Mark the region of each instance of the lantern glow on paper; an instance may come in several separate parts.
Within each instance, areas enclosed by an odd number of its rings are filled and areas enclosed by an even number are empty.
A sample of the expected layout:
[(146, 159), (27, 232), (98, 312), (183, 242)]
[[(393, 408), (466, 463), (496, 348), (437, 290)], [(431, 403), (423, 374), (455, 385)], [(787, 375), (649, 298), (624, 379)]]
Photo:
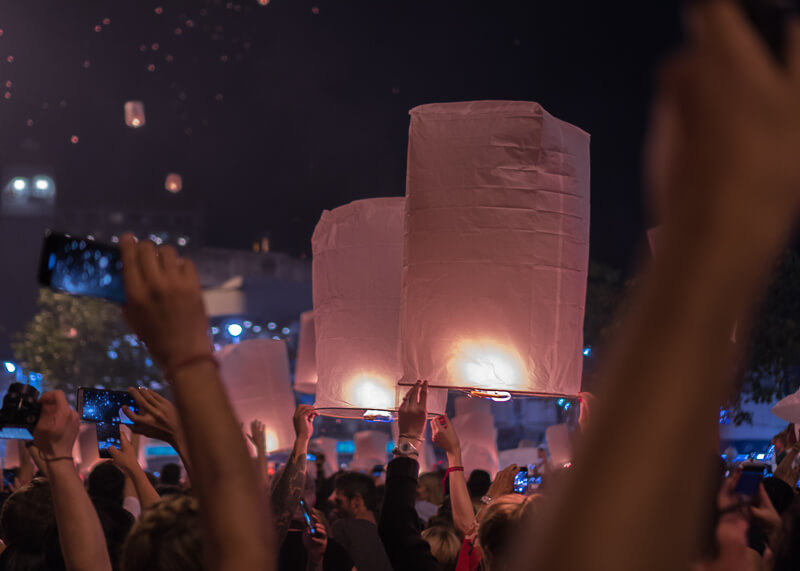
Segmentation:
[(486, 471), (493, 477), (498, 472), (499, 460), (496, 442), (497, 430), (494, 425), (494, 420), (489, 402), (485, 400), (465, 397), (460, 397), (455, 400), (455, 415), (452, 420), (456, 432), (462, 443), (462, 460), (467, 476), (475, 469), (481, 469)]
[(124, 113), (126, 125), (133, 128), (138, 128), (144, 126), (146, 121), (145, 114), (144, 103), (140, 101), (129, 101), (124, 104)]
[[(389, 421), (409, 387), (399, 387), (396, 382), (403, 376), (400, 359), (399, 322), (402, 264), (404, 198), (377, 198), (357, 201), (324, 213), (312, 236), (313, 264), (314, 327), (316, 335), (316, 367), (318, 375), (315, 406), (322, 414), (379, 421)], [(428, 409), (432, 415), (443, 413), (446, 403), (447, 391), (430, 391), (428, 398)]]
[(256, 339), (226, 346), (216, 353), (220, 366), (221, 375), (232, 406), (245, 431), (249, 431), (251, 422), (257, 419), (263, 422), (266, 429), (267, 453), (289, 449), (293, 445), (295, 436), (292, 421), (292, 417), (295, 406), (294, 396), (291, 389), (287, 348), (284, 340)]
[(182, 191), (182, 178), (180, 174), (174, 173), (169, 173), (166, 178), (165, 183), (165, 189), (172, 193), (176, 193)]
[(306, 311), (300, 315), (300, 329), (297, 353), (295, 376), (295, 390), (302, 393), (309, 394), (314, 394), (316, 390), (317, 379), (316, 360), (315, 352), (316, 350), (316, 343), (313, 311)]
[(579, 392), (582, 372), (583, 324), (588, 265), (589, 225), (589, 136), (585, 132), (548, 114), (539, 104), (527, 102), (484, 101), (425, 105), (412, 109), (408, 153), (403, 290), (400, 324), (405, 385), (420, 378), (429, 380), (432, 386), (472, 390), (474, 395), (506, 401), (512, 393), (574, 396)]

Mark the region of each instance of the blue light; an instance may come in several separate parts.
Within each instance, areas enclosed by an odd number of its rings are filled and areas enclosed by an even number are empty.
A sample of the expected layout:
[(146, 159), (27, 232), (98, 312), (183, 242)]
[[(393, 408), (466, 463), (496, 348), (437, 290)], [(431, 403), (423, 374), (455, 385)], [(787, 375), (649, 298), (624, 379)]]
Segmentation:
[(275, 330), (277, 326), (278, 325), (274, 322), (269, 322), (267, 325), (268, 329), (271, 330)]
[(108, 357), (113, 360), (115, 360), (118, 358), (118, 354), (116, 351), (110, 350), (107, 353)]
[(355, 454), (355, 446), (353, 441), (343, 441), (341, 442), (337, 442), (336, 449), (338, 454)]
[(565, 399), (563, 398), (559, 398), (557, 402), (558, 406), (563, 406), (565, 402)]
[(211, 326), (211, 331), (212, 335), (215, 335), (219, 333), (219, 328), (215, 326), (213, 326), (212, 328)]
[(242, 326), (237, 323), (232, 323), (227, 326), (227, 332), (233, 337), (238, 337), (242, 334), (243, 330)]
[(570, 409), (571, 408), (571, 404), (570, 402), (566, 402), (563, 407), (565, 411)]
[(149, 357), (145, 359), (145, 364), (147, 367), (151, 367), (153, 366), (153, 362), (151, 358), (149, 358)]
[(17, 369), (16, 365), (12, 362), (7, 361), (3, 363), (3, 364), (5, 368), (8, 373), (14, 373)]
[(252, 322), (250, 321), (244, 321), (243, 325), (244, 325), (245, 328), (251, 328), (252, 326)]
[(584, 357), (590, 357), (592, 352), (592, 351), (591, 347), (587, 347), (583, 349), (583, 353), (582, 351)]
[(292, 332), (291, 331), (289, 327), (284, 327), (281, 331), (283, 335), (288, 335)]
[(262, 330), (261, 326), (260, 326), (257, 325), (253, 327), (252, 330), (255, 333), (260, 333)]

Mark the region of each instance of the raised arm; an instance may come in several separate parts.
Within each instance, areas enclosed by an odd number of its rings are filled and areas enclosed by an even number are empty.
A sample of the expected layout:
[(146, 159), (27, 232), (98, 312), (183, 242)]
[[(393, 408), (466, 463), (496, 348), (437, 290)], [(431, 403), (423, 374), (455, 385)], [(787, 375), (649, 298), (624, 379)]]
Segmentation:
[(275, 483), (271, 493), (274, 515), (277, 531), (277, 538), (278, 546), (282, 542), (288, 531), (292, 516), (302, 497), (305, 486), (306, 470), (306, 458), (308, 451), (308, 446), (313, 430), (313, 420), (318, 414), (311, 405), (299, 405), (296, 409), (293, 417), (293, 421), (296, 437), (292, 452), (280, 476)]
[(788, 66), (779, 68), (734, 1), (699, 1), (690, 13), (691, 41), (665, 71), (656, 116), (650, 179), (663, 201), (665, 218), (663, 244), (643, 282), (606, 366), (590, 425), (549, 521), (540, 528), (533, 557), (538, 569), (559, 570), (627, 571), (685, 569), (700, 532), (709, 487), (712, 455), (720, 406), (732, 392), (731, 379), (737, 356), (729, 339), (735, 320), (748, 320), (775, 258), (787, 242), (800, 202), (800, 36), (797, 21), (790, 24)]
[(257, 473), (259, 478), (259, 482), (263, 489), (267, 488), (269, 480), (268, 465), (266, 450), (267, 443), (266, 438), (266, 428), (262, 422), (256, 419), (251, 422), (250, 431), (247, 437), (256, 450), (256, 456), (255, 460)]
[(79, 430), (80, 422), (78, 414), (70, 408), (62, 391), (43, 393), (41, 400), (42, 410), (34, 435), (34, 441), (48, 467), (48, 473), (62, 554), (68, 571), (108, 571), (112, 569), (102, 528), (94, 507), (76, 470), (72, 456), (73, 446)]
[(449, 468), (460, 468), (460, 470), (453, 470), (448, 472), (450, 491), (450, 500), (455, 528), (463, 536), (468, 535), (476, 525), (476, 517), (466, 483), (466, 477), (463, 467), (460, 442), (454, 427), (450, 419), (443, 415), (430, 421), (434, 443), (446, 452)]
[(160, 500), (160, 496), (150, 482), (145, 473), (139, 464), (136, 450), (125, 434), (121, 432), (120, 436), (121, 444), (121, 448), (110, 447), (109, 450), (113, 462), (125, 475), (132, 483), (134, 487), (142, 509), (146, 508)]
[(151, 242), (137, 243), (132, 235), (126, 235), (122, 242), (123, 271), (127, 300), (124, 310), (127, 319), (135, 333), (143, 340), (170, 382), (192, 466), (192, 483), (200, 504), (205, 546), (210, 569), (228, 571), (247, 569), (271, 570), (275, 568), (276, 551), (266, 511), (268, 505), (259, 486), (246, 446), (220, 377), (207, 334), (208, 326), (198, 277), (194, 266), (190, 261), (179, 258), (173, 247), (157, 247)]

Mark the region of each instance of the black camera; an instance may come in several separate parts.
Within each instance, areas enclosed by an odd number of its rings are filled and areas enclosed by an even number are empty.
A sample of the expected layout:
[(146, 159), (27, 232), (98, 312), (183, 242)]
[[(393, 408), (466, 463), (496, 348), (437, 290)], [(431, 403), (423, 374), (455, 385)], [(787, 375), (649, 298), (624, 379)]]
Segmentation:
[(41, 412), (41, 405), (39, 401), (39, 391), (31, 385), (18, 382), (14, 382), (9, 387), (3, 398), (0, 414), (0, 430), (13, 429), (23, 429), (32, 435)]

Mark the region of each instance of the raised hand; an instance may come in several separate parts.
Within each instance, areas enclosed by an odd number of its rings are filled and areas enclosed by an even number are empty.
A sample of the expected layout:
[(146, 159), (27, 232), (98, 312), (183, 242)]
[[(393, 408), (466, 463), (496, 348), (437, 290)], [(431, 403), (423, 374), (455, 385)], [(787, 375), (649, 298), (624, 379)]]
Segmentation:
[(41, 414), (34, 433), (34, 443), (39, 449), (45, 461), (55, 458), (66, 458), (71, 457), (73, 448), (80, 426), (80, 419), (78, 413), (70, 407), (62, 390), (43, 393), (40, 399), (41, 407)]
[(250, 427), (250, 433), (246, 435), (248, 439), (254, 446), (258, 454), (265, 455), (267, 451), (266, 432), (265, 425), (260, 420), (256, 419), (251, 422)]
[(514, 479), (520, 468), (515, 464), (513, 464), (498, 472), (487, 493), (488, 496), (494, 499), (506, 494), (512, 493), (514, 486)]
[(119, 449), (115, 447), (109, 447), (109, 451), (112, 461), (123, 473), (132, 478), (135, 473), (142, 470), (138, 462), (138, 457), (136, 449), (127, 437), (124, 432), (120, 431), (120, 438), (121, 444)]
[(449, 455), (459, 455), (461, 451), (459, 439), (452, 422), (445, 414), (430, 421), (434, 443), (445, 451)]
[(175, 367), (199, 356), (212, 354), (211, 344), (207, 335), (208, 325), (198, 276), (193, 262), (178, 257), (176, 250), (170, 246), (157, 247), (147, 240), (137, 244), (133, 236), (127, 233), (121, 241), (123, 276), (127, 298), (123, 311), (130, 326), (148, 348), (151, 354), (162, 369), (168, 373)]
[(303, 542), (308, 554), (309, 564), (319, 566), (322, 562), (327, 546), (327, 530), (316, 515), (312, 515), (312, 519), (316, 532), (316, 536), (311, 536), (309, 530), (305, 529), (303, 535)]
[(298, 440), (304, 441), (307, 443), (311, 438), (313, 431), (313, 419), (319, 415), (313, 407), (309, 405), (299, 405), (296, 409), (293, 418), (294, 429)]
[(127, 406), (122, 407), (124, 414), (134, 423), (131, 429), (134, 433), (173, 443), (180, 434), (180, 424), (177, 412), (173, 404), (168, 400), (154, 391), (143, 388), (129, 388), (129, 392), (139, 407), (139, 413), (132, 412)]
[(398, 425), (400, 437), (419, 441), (423, 439), (424, 430), (427, 416), (427, 405), (428, 385), (427, 381), (418, 380), (408, 393), (406, 394), (398, 411)]

